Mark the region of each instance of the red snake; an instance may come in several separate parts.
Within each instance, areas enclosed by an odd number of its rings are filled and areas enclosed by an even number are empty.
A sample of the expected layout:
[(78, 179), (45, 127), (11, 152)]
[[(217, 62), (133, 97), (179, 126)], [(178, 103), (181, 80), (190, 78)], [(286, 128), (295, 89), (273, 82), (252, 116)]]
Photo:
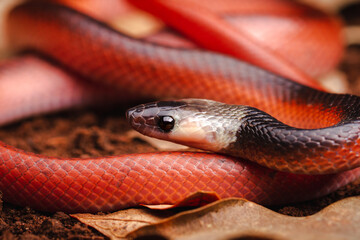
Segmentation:
[[(74, 82), (71, 75), (55, 68), (52, 64), (30, 57), (3, 65), (0, 71), (10, 79), (15, 69), (26, 68), (33, 74), (27, 86), (33, 91), (30, 99), (24, 99), (23, 93), (6, 95), (7, 101), (18, 105), (18, 112), (8, 110), (1, 121), (6, 122), (35, 113), (89, 103), (97, 103), (102, 101), (137, 98), (168, 98), (201, 97), (236, 104), (248, 104), (263, 110), (284, 122), (297, 127), (310, 128), (326, 127), (342, 120), (342, 109), (330, 102), (326, 109), (320, 101), (292, 101), (297, 89), (302, 87), (283, 78), (224, 55), (202, 50), (168, 47), (126, 37), (102, 23), (75, 11), (55, 4), (34, 2), (23, 4), (12, 11), (9, 18), (9, 35), (13, 46), (37, 51), (80, 76), (78, 82)], [(63, 159), (32, 154), (1, 143), (0, 148), (0, 188), (6, 201), (19, 205), (47, 211), (85, 212), (108, 211), (145, 204), (173, 204), (194, 192), (202, 190), (214, 192), (222, 198), (231, 197), (241, 197), (263, 204), (278, 204), (304, 200), (324, 195), (353, 180), (360, 174), (358, 151), (358, 132), (349, 144), (353, 153), (349, 164), (343, 163), (340, 170), (345, 172), (322, 175), (311, 175), (287, 173), (268, 169), (248, 161), (211, 153), (167, 152), (136, 154), (90, 159)], [(40, 89), (45, 83), (41, 78), (50, 73), (56, 84)], [(346, 108), (353, 108), (359, 101), (357, 97), (349, 97), (353, 102)], [(282, 82), (281, 91), (272, 86), (273, 80)], [(89, 85), (81, 79), (88, 78), (100, 85)], [(329, 94), (339, 104), (345, 104), (339, 97)], [(342, 152), (328, 152), (329, 159)], [(43, 101), (47, 93), (50, 101)], [(20, 87), (14, 82), (13, 89)], [(22, 101), (15, 100), (22, 96)], [(288, 76), (289, 71), (282, 74)]]

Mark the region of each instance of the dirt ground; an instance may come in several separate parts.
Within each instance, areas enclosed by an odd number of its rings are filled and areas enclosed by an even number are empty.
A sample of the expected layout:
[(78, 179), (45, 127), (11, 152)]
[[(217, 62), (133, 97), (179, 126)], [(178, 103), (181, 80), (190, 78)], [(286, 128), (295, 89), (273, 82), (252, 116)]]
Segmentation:
[[(124, 134), (130, 129), (124, 117), (124, 112), (127, 106), (114, 109), (103, 110), (95, 109), (77, 109), (56, 114), (33, 117), (0, 129), (0, 140), (19, 148), (33, 152), (52, 156), (73, 157), (92, 157), (127, 153), (156, 151), (153, 147), (140, 140), (131, 140)], [(70, 239), (107, 239), (103, 235), (72, 218), (67, 214), (60, 212), (50, 214), (35, 211), (29, 208), (18, 207), (3, 202), (0, 214), (0, 233), (3, 239), (57, 239), (61, 238)], [(346, 197), (360, 195), (360, 179), (327, 196), (315, 200), (294, 205), (272, 207), (275, 211), (292, 216), (303, 216), (315, 213), (331, 203)], [(347, 75), (354, 93), (360, 94), (360, 45), (351, 45), (347, 49), (344, 59), (340, 67)], [(348, 23), (357, 22), (347, 13), (351, 17), (346, 18)]]

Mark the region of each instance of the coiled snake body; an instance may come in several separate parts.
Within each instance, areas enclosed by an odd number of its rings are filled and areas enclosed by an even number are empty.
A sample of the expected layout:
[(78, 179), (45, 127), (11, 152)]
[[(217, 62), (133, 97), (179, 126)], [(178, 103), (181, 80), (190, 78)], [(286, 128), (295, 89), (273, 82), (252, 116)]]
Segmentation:
[[(282, 146), (283, 142), (268, 141), (264, 143), (268, 149), (274, 147), (272, 151), (275, 155), (258, 157), (261, 164), (280, 170), (293, 171), (300, 174), (281, 172), (263, 167), (245, 160), (211, 153), (171, 152), (136, 154), (90, 159), (61, 159), (28, 153), (2, 143), (0, 147), (0, 188), (6, 201), (48, 211), (86, 212), (93, 211), (107, 211), (144, 204), (173, 204), (188, 195), (197, 191), (213, 191), (221, 197), (242, 197), (263, 204), (277, 204), (308, 199), (323, 195), (353, 180), (360, 174), (359, 146), (359, 98), (355, 96), (330, 94), (309, 88), (227, 56), (201, 50), (166, 47), (126, 37), (99, 22), (72, 10), (51, 3), (27, 3), (13, 10), (9, 19), (9, 30), (12, 44), (17, 47), (33, 49), (53, 59), (82, 76), (90, 76), (93, 81), (120, 91), (123, 98), (186, 98), (205, 98), (232, 104), (250, 105), (270, 114), (264, 116), (269, 119), (275, 118), (291, 126), (301, 128), (294, 139), (290, 136), (284, 136), (292, 146)], [(262, 137), (250, 139), (249, 151), (245, 157), (255, 154), (259, 149), (252, 148)], [(255, 117), (251, 124), (256, 125), (260, 120)], [(285, 150), (284, 155), (278, 154), (279, 147)], [(72, 97), (72, 91), (60, 93)], [(314, 133), (309, 141), (309, 134), (302, 134), (310, 131)], [(90, 92), (97, 94), (98, 89), (90, 88)], [(271, 122), (275, 131), (278, 122)], [(273, 134), (263, 135), (265, 141)], [(249, 127), (248, 136), (254, 130)], [(307, 175), (313, 173), (324, 175)], [(317, 130), (308, 129), (324, 128)]]

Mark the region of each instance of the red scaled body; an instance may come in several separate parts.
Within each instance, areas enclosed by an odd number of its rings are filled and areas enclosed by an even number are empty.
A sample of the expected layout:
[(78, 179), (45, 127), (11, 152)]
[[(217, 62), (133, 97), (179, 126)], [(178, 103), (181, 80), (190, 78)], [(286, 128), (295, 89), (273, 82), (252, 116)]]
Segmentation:
[[(67, 69), (92, 82), (81, 87), (73, 87), (74, 91), (62, 91), (64, 102), (55, 104), (52, 108), (45, 104), (37, 112), (55, 110), (74, 105), (93, 104), (92, 94), (85, 94), (82, 90), (88, 88), (89, 92), (98, 90), (95, 84), (103, 85), (98, 94), (99, 101), (139, 98), (177, 98), (192, 97), (207, 98), (234, 104), (247, 104), (262, 109), (282, 121), (297, 127), (312, 128), (328, 126), (340, 120), (338, 108), (324, 108), (321, 102), (303, 100), (299, 86), (283, 78), (224, 55), (197, 49), (172, 48), (126, 37), (103, 24), (86, 16), (60, 6), (46, 3), (28, 3), (13, 10), (9, 19), (9, 31), (11, 42), (14, 46), (40, 52)], [(0, 188), (6, 201), (48, 211), (86, 212), (91, 211), (109, 211), (141, 204), (172, 204), (192, 193), (201, 190), (216, 192), (221, 197), (243, 197), (262, 204), (277, 204), (308, 199), (326, 194), (356, 178), (360, 173), (359, 168), (331, 175), (310, 176), (279, 172), (267, 169), (246, 161), (214, 154), (196, 153), (160, 153), (138, 154), (96, 159), (59, 159), (27, 153), (3, 144), (0, 147)], [(21, 112), (15, 117), (8, 117), (3, 123), (30, 114)], [(46, 90), (39, 92), (42, 96), (46, 96)], [(63, 76), (64, 72), (58, 72), (57, 76)], [(44, 68), (54, 68), (45, 64)], [(340, 50), (333, 55), (340, 55)], [(55, 91), (56, 96), (62, 94)]]

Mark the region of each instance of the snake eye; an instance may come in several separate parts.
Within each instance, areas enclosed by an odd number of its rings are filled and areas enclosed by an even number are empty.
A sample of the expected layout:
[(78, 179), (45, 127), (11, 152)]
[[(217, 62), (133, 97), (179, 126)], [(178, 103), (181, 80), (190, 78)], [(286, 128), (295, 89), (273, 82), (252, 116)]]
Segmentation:
[(164, 132), (168, 132), (172, 130), (173, 129), (175, 124), (175, 119), (174, 121), (173, 117), (169, 116), (160, 116), (158, 121), (158, 125)]

